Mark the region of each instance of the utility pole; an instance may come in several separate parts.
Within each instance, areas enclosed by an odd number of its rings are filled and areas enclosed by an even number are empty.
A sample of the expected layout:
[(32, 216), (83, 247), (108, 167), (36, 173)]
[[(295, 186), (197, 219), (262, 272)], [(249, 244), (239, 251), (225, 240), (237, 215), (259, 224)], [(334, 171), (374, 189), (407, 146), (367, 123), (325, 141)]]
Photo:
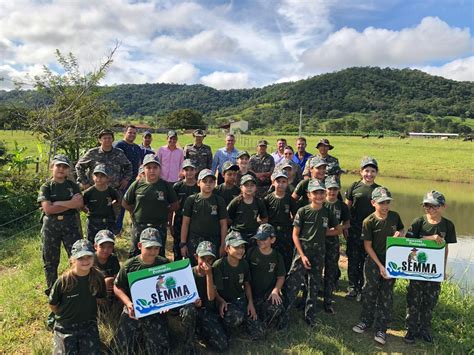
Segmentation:
[(300, 114), (299, 129), (299, 135), (301, 138), (302, 134), (302, 107), (300, 107)]

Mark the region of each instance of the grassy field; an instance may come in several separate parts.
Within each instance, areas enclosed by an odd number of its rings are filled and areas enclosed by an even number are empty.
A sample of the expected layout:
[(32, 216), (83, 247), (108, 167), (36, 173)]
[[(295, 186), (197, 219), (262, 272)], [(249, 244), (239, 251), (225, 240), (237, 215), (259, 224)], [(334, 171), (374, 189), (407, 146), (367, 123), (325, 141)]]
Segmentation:
[[(336, 315), (326, 315), (319, 306), (320, 326), (316, 329), (311, 329), (302, 322), (302, 311), (295, 311), (291, 316), (289, 331), (268, 334), (265, 341), (251, 342), (244, 333), (236, 333), (231, 344), (231, 353), (265, 354), (284, 353), (306, 354), (315, 353), (441, 353), (466, 353), (474, 348), (474, 299), (470, 296), (461, 294), (457, 285), (450, 283), (443, 283), (441, 297), (435, 312), (433, 325), (436, 341), (432, 346), (419, 341), (413, 346), (406, 345), (403, 341), (404, 332), (405, 282), (398, 282), (395, 289), (393, 320), (389, 332), (388, 342), (383, 348), (374, 342), (372, 331), (359, 335), (352, 332), (351, 327), (357, 322), (361, 304), (343, 299), (346, 277), (345, 273), (335, 298)], [(45, 354), (50, 353), (52, 334), (45, 328), (45, 321), (49, 310), (46, 297), (43, 292), (44, 282), (40, 249), (39, 225), (32, 230), (19, 235), (12, 239), (1, 242), (0, 257), (0, 353), (28, 353)], [(171, 341), (178, 350), (182, 334), (176, 319), (170, 319), (173, 330)], [(113, 332), (112, 328), (100, 325), (101, 339), (107, 344), (111, 339)], [(116, 245), (122, 261), (129, 241), (121, 238)], [(67, 262), (63, 254), (60, 270), (66, 268)]]

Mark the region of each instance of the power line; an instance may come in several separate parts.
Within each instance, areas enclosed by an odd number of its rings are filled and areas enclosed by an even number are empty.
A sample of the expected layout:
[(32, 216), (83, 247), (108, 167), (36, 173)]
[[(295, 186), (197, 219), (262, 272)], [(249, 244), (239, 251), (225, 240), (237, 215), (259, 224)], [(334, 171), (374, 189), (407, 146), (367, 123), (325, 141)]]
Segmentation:
[(26, 214), (9, 221), (0, 225), (0, 228), (10, 224), (14, 222), (22, 219), (38, 211), (38, 209), (36, 209)]

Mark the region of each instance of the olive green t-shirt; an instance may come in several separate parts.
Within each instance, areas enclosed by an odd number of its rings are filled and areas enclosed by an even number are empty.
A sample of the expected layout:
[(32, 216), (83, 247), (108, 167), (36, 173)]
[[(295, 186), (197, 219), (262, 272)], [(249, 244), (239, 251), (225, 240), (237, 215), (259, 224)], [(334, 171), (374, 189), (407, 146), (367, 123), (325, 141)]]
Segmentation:
[(220, 221), (223, 219), (227, 219), (227, 212), (224, 200), (219, 196), (212, 194), (209, 198), (204, 198), (201, 193), (197, 193), (188, 197), (185, 202), (183, 210), (183, 216), (190, 217), (189, 234), (209, 240), (215, 243), (220, 242), (221, 238), (220, 229)]
[(375, 211), (375, 210), (371, 203), (371, 198), (373, 190), (381, 185), (374, 183), (371, 185), (367, 185), (361, 181), (354, 182), (345, 193), (345, 198), (353, 203), (350, 209), (351, 219), (351, 228), (358, 230), (361, 230), (363, 220)]
[(273, 249), (269, 255), (263, 255), (258, 247), (254, 247), (245, 255), (249, 265), (252, 283), (252, 294), (255, 299), (259, 298), (268, 297), (268, 295), (276, 285), (277, 277), (285, 276), (286, 272), (283, 258), (279, 252)]
[(244, 203), (242, 196), (240, 196), (233, 199), (227, 207), (229, 217), (232, 221), (230, 228), (231, 230), (240, 232), (242, 234), (246, 235), (255, 234), (259, 226), (257, 221), (257, 217), (263, 218), (267, 218), (268, 214), (264, 202), (255, 196), (251, 204)]
[(150, 184), (143, 180), (133, 182), (127, 191), (124, 197), (124, 201), (130, 205), (134, 205), (133, 214), (134, 219), (137, 223), (146, 224), (161, 225), (167, 223), (169, 209), (169, 205), (177, 201), (178, 199), (175, 192), (170, 184), (161, 179), (156, 182)]
[(224, 257), (215, 261), (213, 265), (213, 273), (215, 286), (219, 294), (225, 301), (232, 302), (240, 298), (245, 296), (244, 286), (244, 282), (251, 282), (251, 277), (248, 263), (245, 259), (240, 260), (238, 265), (234, 267), (230, 265), (226, 257)]
[(333, 202), (328, 202), (327, 200), (324, 204), (325, 208), (326, 206), (336, 218), (339, 222), (339, 224), (347, 221), (350, 220), (350, 214), (348, 206), (343, 202), (341, 200), (337, 199), (337, 200)]
[(185, 183), (184, 180), (180, 180), (173, 185), (173, 188), (178, 198), (178, 200), (180, 204), (180, 208), (175, 213), (175, 215), (180, 216), (182, 216), (183, 212), (184, 204), (187, 198), (188, 197), (192, 195), (200, 192), (200, 188), (197, 185), (197, 184), (190, 186)]
[(431, 224), (427, 221), (426, 216), (422, 216), (415, 219), (412, 223), (406, 234), (406, 238), (421, 238), (427, 236), (436, 235), (440, 235), (444, 239), (446, 243), (456, 243), (457, 239), (454, 224), (449, 220), (443, 217), (442, 217), (440, 222), (437, 224)]
[(364, 240), (372, 241), (372, 247), (379, 258), (383, 262), (385, 261), (386, 247), (386, 241), (387, 237), (391, 237), (397, 231), (403, 230), (404, 226), (398, 213), (393, 211), (388, 211), (388, 214), (386, 218), (382, 220), (376, 217), (374, 212), (363, 221), (361, 239)]
[(92, 293), (90, 289), (89, 276), (76, 276), (76, 284), (71, 290), (65, 291), (62, 290), (64, 280), (63, 276), (57, 279), (52, 288), (49, 298), (49, 304), (51, 305), (60, 306), (55, 316), (55, 321), (64, 326), (97, 319), (97, 298), (104, 298), (106, 295), (106, 289), (104, 280), (102, 274), (100, 274), (100, 288)]
[(117, 275), (120, 269), (120, 264), (118, 259), (116, 255), (112, 253), (104, 264), (101, 264), (97, 258), (96, 254), (95, 257), (95, 265), (99, 271), (101, 271), (105, 278), (106, 277), (113, 277)]
[(237, 186), (233, 185), (231, 188), (227, 188), (224, 183), (223, 183), (218, 186), (215, 189), (214, 193), (215, 193), (223, 198), (227, 206), (235, 197), (239, 196), (241, 191), (240, 190)]
[(279, 227), (290, 228), (292, 225), (292, 216), (296, 215), (297, 208), (297, 204), (295, 200), (288, 193), (282, 198), (278, 198), (273, 191), (273, 193), (266, 195), (263, 200), (268, 213), (268, 223), (275, 227)]
[(86, 190), (83, 195), (84, 201), (84, 205), (89, 209), (88, 217), (92, 217), (105, 218), (115, 220), (115, 215), (112, 204), (113, 200), (118, 201), (119, 197), (118, 192), (110, 186), (104, 191), (100, 191), (94, 186), (92, 186)]
[[(72, 199), (75, 194), (80, 193), (80, 189), (78, 185), (74, 182), (66, 179), (63, 183), (56, 182), (52, 179), (43, 184), (40, 188), (39, 194), (37, 200), (40, 203), (44, 201), (56, 202), (57, 201), (67, 201)], [(54, 215), (71, 215), (78, 212), (76, 209), (69, 209), (65, 211)]]
[(304, 179), (299, 182), (294, 191), (294, 192), (298, 197), (299, 195), (299, 199), (297, 202), (297, 207), (300, 208), (309, 204), (309, 200), (307, 194), (307, 190), (310, 179)]
[(192, 269), (195, 282), (199, 297), (200, 298), (202, 303), (202, 307), (208, 308), (212, 308), (214, 307), (214, 303), (210, 301), (209, 302), (207, 291), (207, 278), (206, 276), (202, 276), (197, 273), (197, 266), (194, 266)]
[(128, 281), (128, 273), (145, 269), (164, 264), (169, 263), (169, 260), (161, 256), (157, 256), (152, 264), (147, 264), (143, 263), (139, 255), (127, 260), (121, 268), (117, 276), (114, 281), (115, 285), (126, 293), (129, 298), (131, 298), (130, 288)]
[(299, 209), (296, 214), (293, 225), (300, 228), (299, 238), (304, 244), (309, 246), (314, 245), (319, 245), (324, 248), (327, 229), (337, 226), (339, 223), (335, 216), (331, 213), (329, 209), (323, 206), (319, 209), (313, 209), (310, 204)]

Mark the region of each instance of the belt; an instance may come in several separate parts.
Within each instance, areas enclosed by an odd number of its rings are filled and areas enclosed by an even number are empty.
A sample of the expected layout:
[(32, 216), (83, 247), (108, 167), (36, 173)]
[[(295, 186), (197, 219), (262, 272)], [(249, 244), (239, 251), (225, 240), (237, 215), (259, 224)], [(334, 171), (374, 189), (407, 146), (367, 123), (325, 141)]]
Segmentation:
[(65, 219), (66, 218), (74, 216), (74, 214), (70, 215), (50, 215), (45, 217), (52, 218), (53, 218), (59, 221), (61, 221)]
[(88, 217), (89, 219), (97, 221), (102, 221), (100, 222), (106, 223), (110, 221), (110, 222), (114, 222), (114, 220), (113, 219), (98, 217)]
[(275, 226), (276, 231), (287, 231), (291, 230), (291, 226)]

